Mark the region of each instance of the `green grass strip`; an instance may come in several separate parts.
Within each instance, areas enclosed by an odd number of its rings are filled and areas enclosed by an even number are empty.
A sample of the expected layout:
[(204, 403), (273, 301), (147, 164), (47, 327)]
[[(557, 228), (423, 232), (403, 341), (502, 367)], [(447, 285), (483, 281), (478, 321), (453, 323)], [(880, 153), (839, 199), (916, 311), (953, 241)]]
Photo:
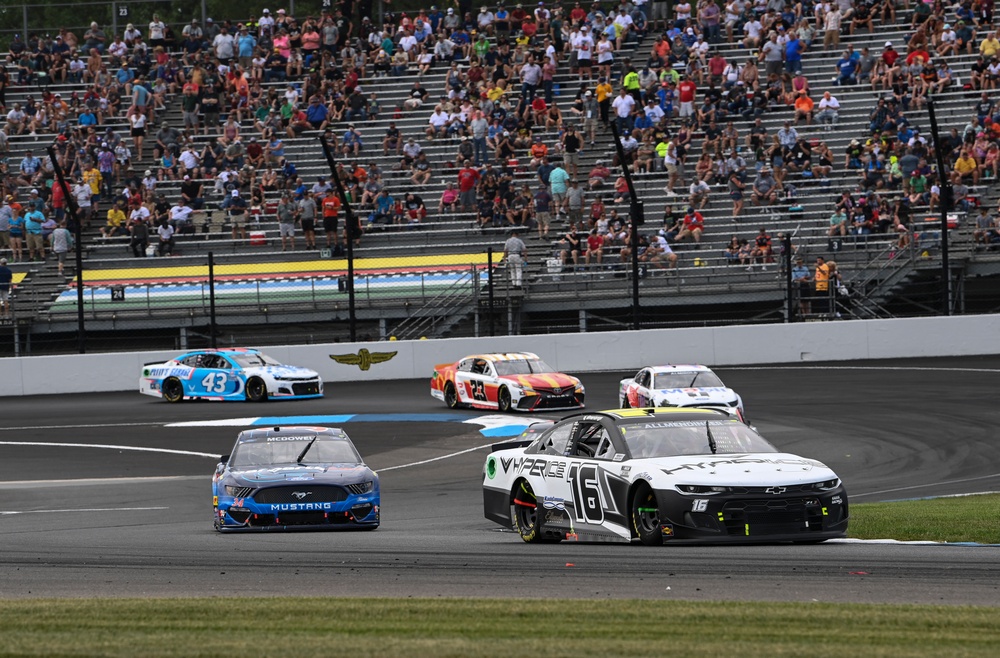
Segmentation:
[(41, 656), (332, 656), (648, 656), (724, 655), (745, 657), (804, 656), (994, 656), (1000, 639), (996, 608), (895, 605), (642, 601), (447, 599), (371, 599), (289, 598), (245, 599), (182, 599), (10, 600), (0, 602), (0, 655)]
[(972, 542), (990, 544), (1000, 544), (1000, 494), (983, 494), (978, 495), (878, 503), (851, 504), (850, 511), (849, 537), (863, 539), (895, 539), (903, 541)]

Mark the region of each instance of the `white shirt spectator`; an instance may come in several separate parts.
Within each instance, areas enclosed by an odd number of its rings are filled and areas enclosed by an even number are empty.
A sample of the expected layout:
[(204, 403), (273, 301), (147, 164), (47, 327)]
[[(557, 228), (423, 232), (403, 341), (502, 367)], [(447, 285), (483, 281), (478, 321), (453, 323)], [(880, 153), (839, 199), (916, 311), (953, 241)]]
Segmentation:
[(447, 125), (449, 121), (449, 116), (438, 108), (430, 115), (429, 122), (435, 129), (441, 128)]
[(192, 149), (186, 149), (180, 153), (179, 159), (186, 169), (193, 169), (199, 165), (199, 158), (197, 153)]
[(88, 183), (82, 183), (73, 187), (72, 192), (78, 204), (81, 208), (87, 208), (91, 207), (92, 191)]
[(185, 205), (178, 205), (171, 208), (170, 213), (170, 220), (176, 225), (189, 223), (193, 210), (193, 209)]
[(763, 27), (760, 21), (755, 18), (744, 24), (743, 30), (747, 37), (754, 39), (760, 39)]
[(482, 11), (478, 14), (477, 18), (477, 22), (480, 28), (481, 29), (485, 29), (493, 24), (495, 19), (495, 15), (487, 8), (483, 8), (487, 11)]
[(634, 98), (628, 94), (617, 96), (612, 104), (612, 105), (618, 117), (623, 118), (629, 117), (635, 104)]
[(657, 103), (652, 105), (647, 105), (644, 109), (645, 114), (654, 124), (659, 122), (659, 121), (665, 114), (661, 107)]
[(825, 96), (819, 101), (818, 106), (820, 111), (827, 110), (831, 110), (836, 111), (840, 109), (839, 101), (832, 94), (828, 100)]
[(149, 25), (149, 36), (150, 40), (161, 40), (164, 38), (165, 26), (162, 21), (152, 21)]
[(232, 35), (220, 33), (213, 41), (213, 46), (219, 59), (226, 60), (233, 58), (234, 54), (234, 40)]
[(634, 22), (631, 17), (631, 16), (626, 13), (625, 14), (619, 13), (619, 15), (615, 17), (614, 24), (620, 28), (619, 32), (623, 33), (630, 29)]
[(130, 220), (135, 221), (139, 221), (148, 222), (151, 214), (148, 208), (144, 206), (140, 205), (130, 213)]
[(263, 14), (258, 21), (259, 30), (259, 34), (263, 34), (268, 31), (273, 33), (273, 26), (275, 25), (275, 21), (269, 12)]
[(407, 142), (403, 147), (403, 152), (407, 157), (412, 159), (416, 159), (422, 151), (422, 147), (414, 141), (415, 142)]
[(118, 58), (125, 56), (127, 53), (128, 48), (127, 44), (122, 41), (116, 41), (108, 46), (108, 51), (111, 56)]
[(588, 31), (581, 31), (572, 42), (572, 47), (576, 50), (578, 59), (591, 60), (594, 46), (593, 40)]
[(407, 35), (401, 38), (399, 44), (404, 51), (409, 54), (418, 44), (416, 37), (411, 34), (407, 34)]

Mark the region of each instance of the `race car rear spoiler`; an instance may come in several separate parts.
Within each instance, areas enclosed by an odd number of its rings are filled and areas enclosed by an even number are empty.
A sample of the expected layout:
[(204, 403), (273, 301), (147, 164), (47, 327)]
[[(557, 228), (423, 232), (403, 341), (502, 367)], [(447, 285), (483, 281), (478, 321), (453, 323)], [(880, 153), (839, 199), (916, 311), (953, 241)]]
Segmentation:
[(525, 447), (533, 443), (534, 439), (521, 439), (493, 444), (491, 446), (491, 452), (502, 450)]

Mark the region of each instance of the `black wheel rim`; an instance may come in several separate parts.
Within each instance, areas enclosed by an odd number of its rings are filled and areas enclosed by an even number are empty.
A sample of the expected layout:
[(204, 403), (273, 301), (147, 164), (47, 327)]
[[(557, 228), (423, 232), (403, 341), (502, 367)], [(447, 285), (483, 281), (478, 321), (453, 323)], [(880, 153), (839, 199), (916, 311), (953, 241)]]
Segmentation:
[(180, 383), (174, 380), (168, 380), (165, 384), (163, 394), (166, 399), (171, 402), (180, 400), (182, 396), (182, 389)]
[(522, 533), (529, 532), (536, 527), (537, 520), (537, 509), (536, 498), (530, 485), (526, 482), (522, 482), (514, 499), (517, 520), (517, 524)]
[(251, 380), (248, 384), (248, 394), (251, 399), (256, 400), (262, 399), (264, 395), (264, 383), (260, 380)]
[(646, 535), (651, 534), (658, 530), (660, 526), (659, 512), (655, 497), (650, 491), (643, 495), (637, 496), (634, 511), (634, 517), (637, 531)]

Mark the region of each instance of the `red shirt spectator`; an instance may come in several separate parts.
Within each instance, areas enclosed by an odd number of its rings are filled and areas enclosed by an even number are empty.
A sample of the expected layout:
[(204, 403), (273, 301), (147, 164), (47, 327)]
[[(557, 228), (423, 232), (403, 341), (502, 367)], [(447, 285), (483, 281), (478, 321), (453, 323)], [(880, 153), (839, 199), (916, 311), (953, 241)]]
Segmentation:
[(893, 67), (895, 63), (900, 56), (898, 52), (890, 45), (885, 48), (882, 54), (882, 58), (885, 64), (889, 67)]
[(342, 205), (342, 202), (336, 193), (332, 193), (323, 198), (322, 205), (322, 213), (324, 218), (336, 218)]
[(529, 38), (534, 37), (538, 30), (538, 27), (536, 23), (529, 21), (527, 21), (522, 24), (521, 29), (525, 36)]
[(704, 220), (703, 215), (699, 212), (689, 208), (689, 212), (684, 216), (683, 220), (684, 228), (690, 231), (697, 229), (704, 229)]
[(458, 182), (460, 192), (467, 192), (475, 188), (480, 178), (479, 172), (475, 169), (471, 167), (466, 167), (458, 172)]
[(685, 79), (678, 85), (679, 99), (680, 103), (693, 103), (695, 99), (697, 87), (693, 81)]
[(906, 61), (907, 65), (912, 65), (914, 61), (919, 57), (925, 64), (930, 62), (930, 55), (925, 49), (919, 48), (907, 54)]

